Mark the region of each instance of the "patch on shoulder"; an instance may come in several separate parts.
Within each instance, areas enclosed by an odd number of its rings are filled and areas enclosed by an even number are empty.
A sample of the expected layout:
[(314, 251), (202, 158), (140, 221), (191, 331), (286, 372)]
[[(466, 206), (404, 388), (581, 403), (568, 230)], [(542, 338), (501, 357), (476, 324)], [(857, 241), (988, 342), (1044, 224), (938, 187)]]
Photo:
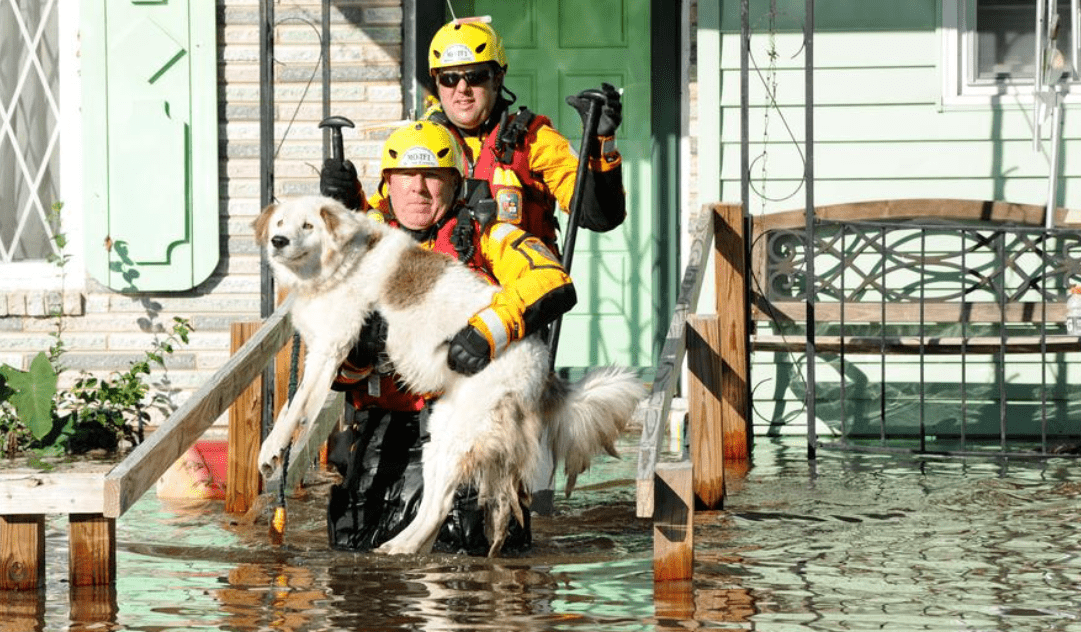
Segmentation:
[(389, 307), (398, 309), (418, 303), (424, 295), (430, 291), (452, 260), (442, 254), (417, 248), (409, 248), (403, 253), (393, 274), (394, 283), (389, 284), (386, 299)]

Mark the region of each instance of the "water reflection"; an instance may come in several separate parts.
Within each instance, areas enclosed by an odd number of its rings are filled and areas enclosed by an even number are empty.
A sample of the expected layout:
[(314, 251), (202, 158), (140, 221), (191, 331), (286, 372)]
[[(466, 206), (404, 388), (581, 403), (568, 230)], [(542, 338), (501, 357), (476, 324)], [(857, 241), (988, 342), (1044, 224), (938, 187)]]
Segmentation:
[(569, 500), (557, 499), (556, 514), (534, 519), (535, 550), (521, 556), (496, 560), (440, 555), (395, 558), (327, 550), (319, 484), (290, 501), (286, 546), (268, 544), (265, 525), (222, 514), (220, 503), (164, 504), (149, 495), (118, 521), (118, 581), (115, 591), (70, 590), (65, 580), (66, 520), (47, 524), (48, 580), (44, 592), (0, 594), (0, 630), (158, 631), (508, 630), (669, 631), (706, 629), (787, 630), (1081, 630), (1081, 466), (1075, 460), (924, 459), (820, 450), (815, 465), (808, 464), (803, 438), (757, 438), (753, 467), (727, 469), (724, 510), (698, 513), (695, 526), (696, 559), (694, 580), (653, 586), (651, 524), (634, 516), (635, 438), (628, 438), (624, 460), (600, 463)]

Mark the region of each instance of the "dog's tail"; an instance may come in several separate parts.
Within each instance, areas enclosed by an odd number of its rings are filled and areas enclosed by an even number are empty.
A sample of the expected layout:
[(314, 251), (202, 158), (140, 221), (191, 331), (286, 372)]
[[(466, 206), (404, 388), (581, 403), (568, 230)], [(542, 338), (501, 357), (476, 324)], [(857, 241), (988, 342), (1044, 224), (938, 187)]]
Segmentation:
[(635, 374), (626, 368), (606, 367), (593, 370), (577, 383), (570, 384), (553, 374), (550, 375), (544, 392), (542, 410), (548, 437), (548, 445), (555, 463), (563, 462), (567, 479), (566, 496), (571, 494), (578, 474), (587, 470), (594, 455), (604, 451), (618, 458), (614, 443), (631, 418), (637, 406), (646, 394), (645, 386)]

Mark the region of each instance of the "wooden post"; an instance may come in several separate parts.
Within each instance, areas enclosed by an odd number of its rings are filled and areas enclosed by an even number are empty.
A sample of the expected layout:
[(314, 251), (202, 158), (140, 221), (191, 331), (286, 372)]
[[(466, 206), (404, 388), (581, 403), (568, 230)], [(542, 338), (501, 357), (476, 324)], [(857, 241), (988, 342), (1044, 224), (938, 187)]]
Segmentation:
[(656, 624), (656, 630), (661, 631), (672, 630), (682, 632), (687, 629), (683, 624), (695, 620), (695, 599), (693, 582), (690, 578), (683, 580), (674, 580), (654, 583), (654, 605)]
[(716, 295), (716, 312), (720, 318), (722, 378), (721, 398), (724, 433), (724, 458), (731, 460), (750, 459), (752, 431), (749, 403), (749, 381), (747, 279), (745, 233), (743, 208), (738, 205), (716, 205), (714, 219), (714, 232)]
[(44, 587), (45, 583), (45, 516), (41, 514), (29, 514), (25, 515), (0, 515), (0, 590), (32, 590)]
[[(237, 398), (229, 409), (227, 479), (226, 488), (225, 511), (231, 513), (244, 513), (248, 511), (261, 491), (261, 479), (257, 463), (261, 442), (262, 374), (259, 374)], [(235, 353), (263, 325), (258, 322), (233, 322), (230, 327), (231, 353)]]
[(724, 474), (724, 439), (728, 436), (723, 436), (721, 392), (723, 373), (719, 352), (721, 334), (719, 317), (715, 315), (690, 315), (688, 319), (687, 338), (688, 390), (690, 454), (693, 465), (694, 495), (705, 509), (720, 509), (725, 493)]
[(107, 518), (100, 514), (69, 514), (69, 577), (71, 586), (101, 586), (114, 584), (116, 577), (116, 552), (115, 519)]
[(677, 463), (658, 463), (655, 470), (654, 511), (654, 582), (691, 579), (693, 572), (693, 529), (694, 507), (692, 465), (688, 460)]
[(69, 591), (69, 601), (70, 605), (69, 618), (72, 623), (71, 630), (92, 630), (99, 626), (106, 630), (115, 628), (104, 624), (109, 623), (116, 623), (116, 617), (118, 613), (117, 594), (115, 584), (111, 585), (72, 586)]
[(0, 632), (42, 630), (45, 613), (46, 591), (42, 588), (35, 590), (0, 590)]

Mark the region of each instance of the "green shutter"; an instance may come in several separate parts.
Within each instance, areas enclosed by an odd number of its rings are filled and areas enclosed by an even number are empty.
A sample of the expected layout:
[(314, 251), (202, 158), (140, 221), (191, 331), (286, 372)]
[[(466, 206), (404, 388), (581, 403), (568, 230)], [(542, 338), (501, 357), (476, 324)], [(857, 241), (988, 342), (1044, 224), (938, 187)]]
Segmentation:
[(89, 274), (110, 288), (123, 291), (178, 291), (191, 289), (210, 276), (219, 259), (218, 221), (215, 2), (188, 0), (84, 0), (82, 14), (82, 69), (86, 255)]

